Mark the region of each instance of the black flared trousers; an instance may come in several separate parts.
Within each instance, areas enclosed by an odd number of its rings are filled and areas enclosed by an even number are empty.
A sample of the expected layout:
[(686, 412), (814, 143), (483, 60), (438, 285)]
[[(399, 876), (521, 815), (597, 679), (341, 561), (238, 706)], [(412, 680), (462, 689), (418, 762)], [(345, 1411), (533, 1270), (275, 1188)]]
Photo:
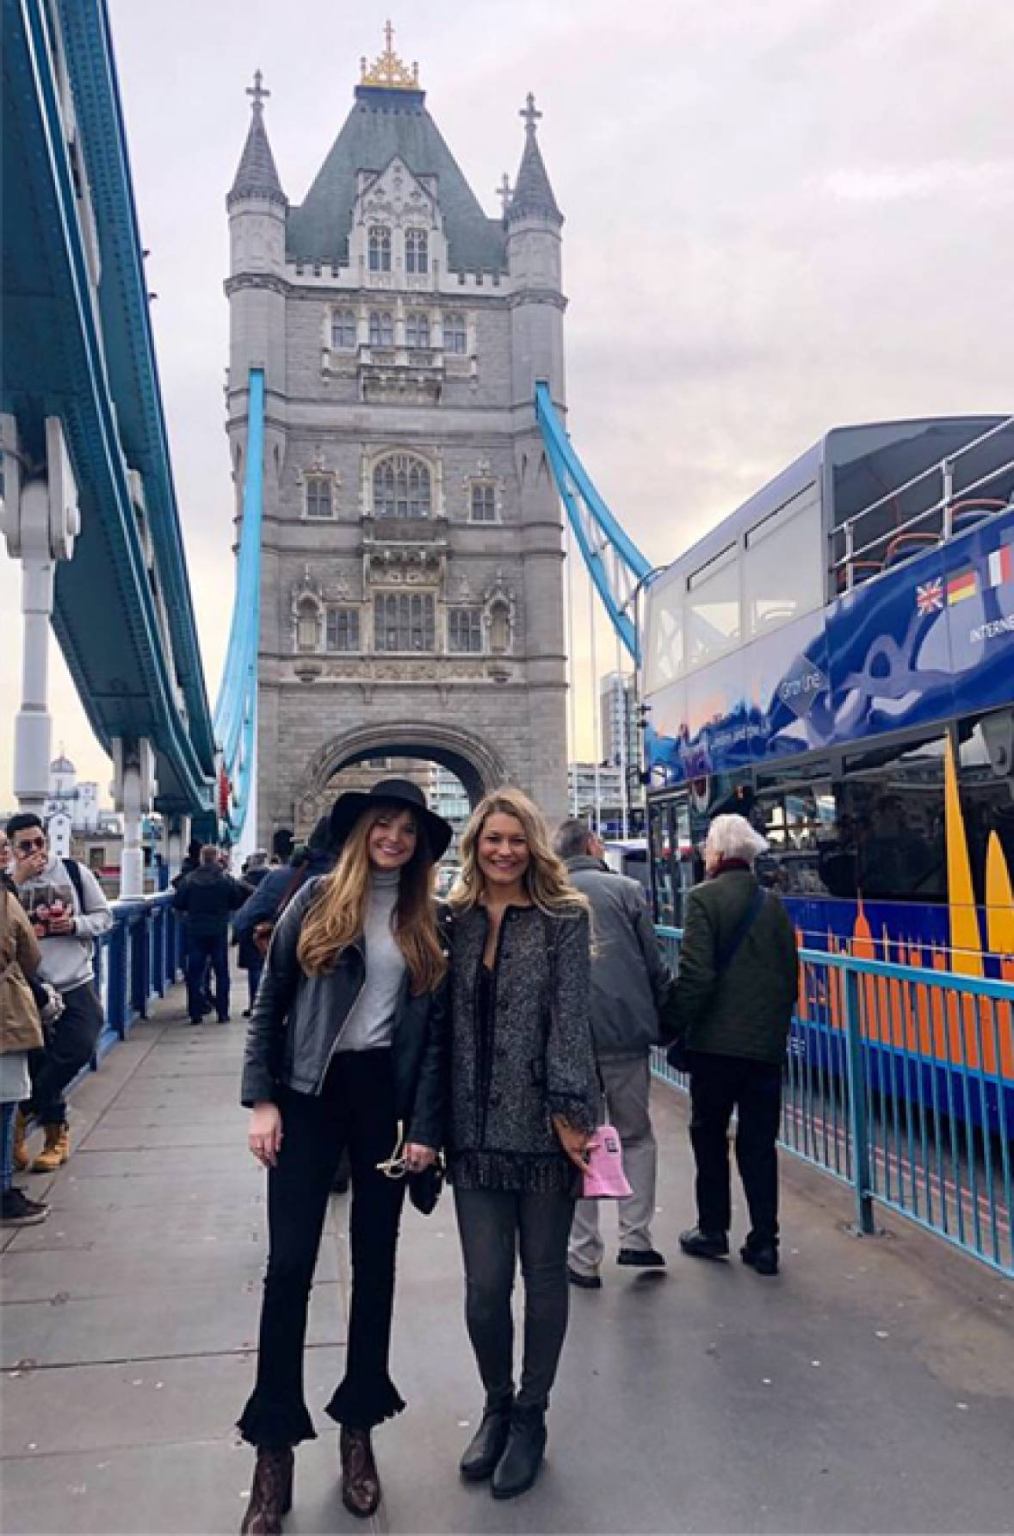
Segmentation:
[(277, 1166), (268, 1172), (269, 1253), (261, 1316), (256, 1386), (238, 1424), (244, 1439), (257, 1446), (279, 1448), (316, 1436), (304, 1402), (303, 1361), (309, 1297), (330, 1189), (343, 1147), (350, 1153), (352, 1198), (350, 1220), (352, 1285), (345, 1375), (325, 1410), (334, 1420), (349, 1427), (369, 1428), (405, 1408), (388, 1374), (397, 1237), (406, 1183), (385, 1177), (375, 1165), (391, 1155), (398, 1132), (390, 1049), (336, 1054), (319, 1097), (282, 1090), (280, 1098), (283, 1138)]

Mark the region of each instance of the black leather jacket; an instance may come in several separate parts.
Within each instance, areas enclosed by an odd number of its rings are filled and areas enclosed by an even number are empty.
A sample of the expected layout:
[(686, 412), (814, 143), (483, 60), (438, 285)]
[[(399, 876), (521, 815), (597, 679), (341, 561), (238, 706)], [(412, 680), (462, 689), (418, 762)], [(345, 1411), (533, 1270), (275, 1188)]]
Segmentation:
[[(354, 945), (344, 951), (332, 973), (310, 977), (301, 970), (296, 953), (303, 920), (319, 883), (313, 880), (298, 891), (275, 929), (248, 1029), (243, 1069), (241, 1099), (244, 1105), (277, 1100), (279, 1084), (305, 1094), (319, 1094), (343, 1025), (364, 983), (365, 963), (362, 949)], [(446, 1112), (446, 982), (434, 993), (412, 996), (406, 974), (395, 1014), (392, 1051), (398, 1117), (404, 1122), (407, 1140), (438, 1149), (444, 1143)]]

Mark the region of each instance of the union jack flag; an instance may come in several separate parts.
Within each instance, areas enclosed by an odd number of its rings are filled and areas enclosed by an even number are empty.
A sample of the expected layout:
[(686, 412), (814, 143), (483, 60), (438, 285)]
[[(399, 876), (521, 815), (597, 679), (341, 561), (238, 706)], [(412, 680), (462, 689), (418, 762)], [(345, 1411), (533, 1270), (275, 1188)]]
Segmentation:
[(938, 578), (917, 586), (916, 593), (916, 602), (917, 610), (920, 615), (926, 615), (943, 610), (944, 604), (943, 584), (941, 578)]

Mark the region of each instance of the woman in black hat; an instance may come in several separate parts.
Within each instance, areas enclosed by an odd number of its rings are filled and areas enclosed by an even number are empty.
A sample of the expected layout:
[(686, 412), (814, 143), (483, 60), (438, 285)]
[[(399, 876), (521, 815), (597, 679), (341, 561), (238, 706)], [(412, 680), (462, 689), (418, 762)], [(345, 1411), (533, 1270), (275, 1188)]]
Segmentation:
[(432, 894), (434, 865), (449, 844), (453, 829), (428, 809), (422, 792), (411, 782), (389, 778), (366, 793), (347, 793), (336, 802), (331, 819), (332, 844), (342, 849), (333, 872), (300, 888), (274, 932), (248, 1031), (241, 1101), (251, 1109), (249, 1146), (268, 1171), (269, 1254), (260, 1327), (257, 1383), (238, 1424), (244, 1438), (258, 1449), (253, 1488), (242, 1531), (251, 1535), (278, 1532), (292, 1498), (293, 1446), (315, 1435), (303, 1398), (302, 1369), (308, 1299), (332, 1180), (343, 1146), (349, 1147), (352, 1168), (351, 1251), (353, 1278), (345, 1375), (325, 1411), (339, 1423), (343, 1502), (353, 1514), (368, 1518), (382, 1495), (371, 1444), (371, 1429), (405, 1407), (388, 1374), (397, 1233), (406, 1182), (397, 1175), (421, 1172), (432, 1163), (444, 1137), (444, 979), (447, 967)]

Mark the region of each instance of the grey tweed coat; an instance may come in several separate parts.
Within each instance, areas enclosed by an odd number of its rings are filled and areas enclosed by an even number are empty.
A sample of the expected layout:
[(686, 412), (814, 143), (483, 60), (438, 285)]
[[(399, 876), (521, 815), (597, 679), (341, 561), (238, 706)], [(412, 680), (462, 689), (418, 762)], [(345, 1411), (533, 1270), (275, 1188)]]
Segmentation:
[(597, 1123), (598, 1091), (589, 1015), (590, 967), (588, 915), (581, 909), (551, 916), (536, 908), (510, 907), (503, 916), (495, 968), (494, 1024), (484, 1055), (477, 1015), (479, 974), (490, 919), (482, 906), (451, 914), (451, 1121), (448, 1142), (450, 1176), (460, 1188), (572, 1192), (576, 1176), (552, 1128), (551, 1115), (561, 1113), (576, 1127), (590, 1132)]

